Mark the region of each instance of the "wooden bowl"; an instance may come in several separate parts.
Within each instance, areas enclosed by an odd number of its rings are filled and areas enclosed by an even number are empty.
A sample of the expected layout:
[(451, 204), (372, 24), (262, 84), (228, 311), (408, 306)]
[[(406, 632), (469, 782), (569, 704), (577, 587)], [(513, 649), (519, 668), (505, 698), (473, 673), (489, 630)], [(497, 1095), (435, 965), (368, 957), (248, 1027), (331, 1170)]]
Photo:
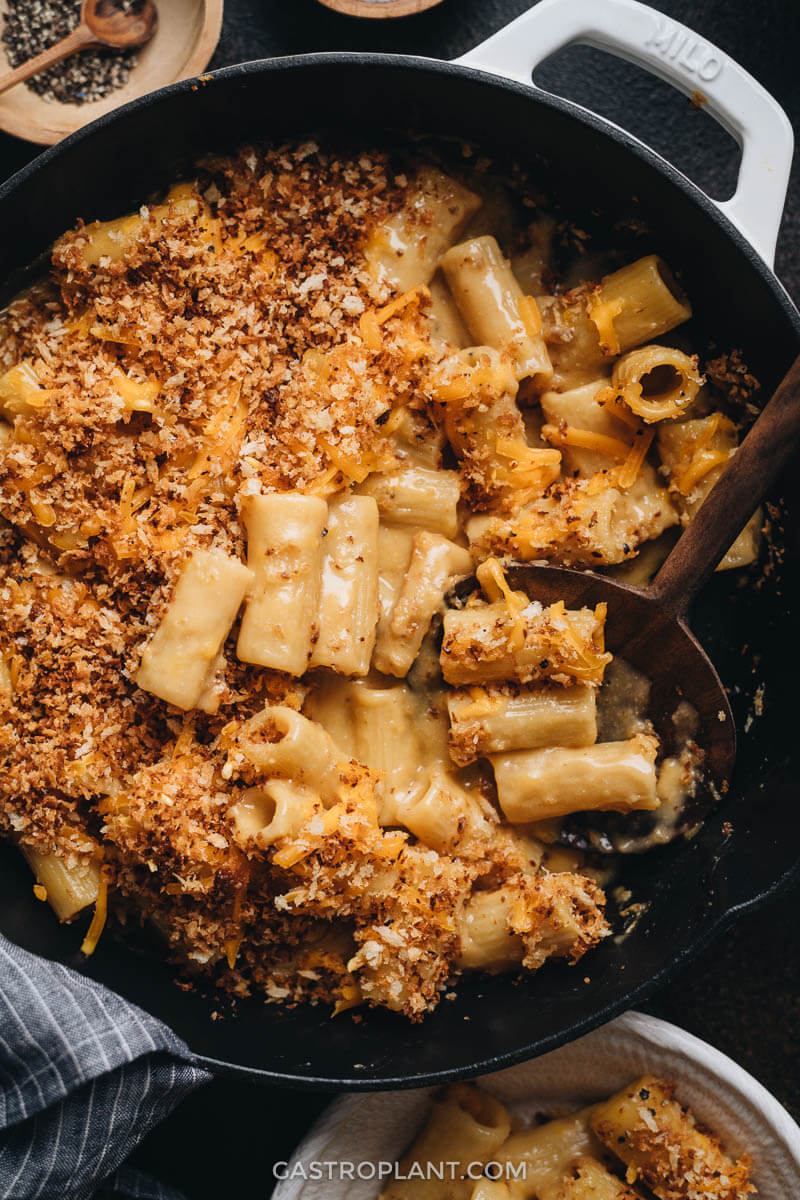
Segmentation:
[(323, 5), (345, 15), (372, 18), (391, 18), (418, 14), (441, 3), (441, 0), (319, 0)]
[[(25, 140), (46, 145), (55, 143), (84, 125), (125, 103), (168, 84), (201, 73), (210, 60), (220, 36), (224, 0), (156, 0), (159, 22), (155, 36), (138, 53), (138, 60), (125, 85), (111, 92), (103, 99), (79, 105), (43, 99), (22, 82), (0, 97), (0, 129)], [(11, 69), (4, 47), (0, 41), (0, 72)], [(4, 22), (7, 6), (5, 0), (0, 0), (0, 15)]]

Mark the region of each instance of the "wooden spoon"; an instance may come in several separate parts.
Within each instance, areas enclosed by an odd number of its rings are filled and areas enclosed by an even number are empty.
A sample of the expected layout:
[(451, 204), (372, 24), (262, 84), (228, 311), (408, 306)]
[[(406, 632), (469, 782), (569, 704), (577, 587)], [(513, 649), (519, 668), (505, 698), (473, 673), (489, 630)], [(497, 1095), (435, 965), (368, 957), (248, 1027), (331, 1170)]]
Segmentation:
[[(591, 572), (547, 566), (512, 565), (506, 573), (512, 587), (547, 605), (563, 599), (569, 609), (606, 601), (608, 648), (631, 664), (651, 681), (649, 714), (666, 754), (677, 748), (673, 715), (681, 701), (688, 701), (698, 713), (695, 741), (705, 751), (703, 788), (689, 805), (675, 833), (681, 832), (699, 820), (728, 789), (736, 754), (736, 731), (726, 691), (710, 659), (687, 626), (687, 614), (691, 603), (792, 456), (800, 435), (800, 362), (798, 358), (748, 433), (718, 481), (647, 589), (637, 588)], [(567, 844), (611, 853), (627, 842), (628, 848), (642, 849), (635, 839), (645, 837), (654, 820), (649, 813), (589, 813), (571, 816), (563, 822), (561, 840)]]
[(92, 47), (110, 47), (120, 49), (128, 49), (143, 45), (153, 37), (158, 21), (156, 9), (152, 0), (140, 0), (127, 12), (119, 8), (113, 0), (83, 0), (79, 26), (67, 36), (40, 54), (0, 77), (0, 94), (78, 51)]

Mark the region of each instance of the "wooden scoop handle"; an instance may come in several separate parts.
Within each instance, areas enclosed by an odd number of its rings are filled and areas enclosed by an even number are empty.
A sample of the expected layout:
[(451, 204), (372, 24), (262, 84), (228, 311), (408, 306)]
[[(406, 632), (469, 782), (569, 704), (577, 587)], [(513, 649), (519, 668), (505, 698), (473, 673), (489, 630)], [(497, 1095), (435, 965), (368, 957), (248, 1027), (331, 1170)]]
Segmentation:
[(724, 472), (682, 535), (650, 586), (649, 593), (665, 611), (679, 618), (684, 616), (693, 598), (708, 579), (795, 451), (800, 435), (800, 357), (798, 357), (753, 425)]
[(96, 37), (86, 24), (81, 23), (75, 30), (58, 42), (33, 58), (23, 63), (13, 70), (0, 77), (0, 94), (79, 50), (98, 44)]

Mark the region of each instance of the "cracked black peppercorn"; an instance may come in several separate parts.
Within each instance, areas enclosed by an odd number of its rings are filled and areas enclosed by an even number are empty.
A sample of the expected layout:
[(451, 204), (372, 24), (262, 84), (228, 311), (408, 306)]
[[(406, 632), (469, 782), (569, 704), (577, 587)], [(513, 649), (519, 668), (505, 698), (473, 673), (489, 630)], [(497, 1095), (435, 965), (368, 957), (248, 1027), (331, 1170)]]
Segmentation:
[[(118, 50), (109, 48), (83, 50), (26, 80), (26, 86), (45, 99), (78, 105), (101, 99), (126, 83), (137, 60), (137, 50)], [(2, 39), (11, 68), (17, 67), (48, 48), (73, 31), (80, 22), (81, 0), (8, 0)], [(118, 0), (118, 7), (124, 11), (133, 8), (137, 0)]]

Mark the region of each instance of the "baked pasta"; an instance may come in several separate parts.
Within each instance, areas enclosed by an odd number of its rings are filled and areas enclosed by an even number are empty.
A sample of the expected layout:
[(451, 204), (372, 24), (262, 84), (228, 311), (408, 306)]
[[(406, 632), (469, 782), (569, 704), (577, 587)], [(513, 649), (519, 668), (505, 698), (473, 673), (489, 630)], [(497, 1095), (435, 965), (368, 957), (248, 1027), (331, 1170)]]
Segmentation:
[(523, 1128), (496, 1098), (473, 1085), (459, 1084), (446, 1088), (435, 1099), (428, 1120), (398, 1165), (380, 1200), (595, 1200), (640, 1200), (653, 1195), (659, 1200), (743, 1200), (757, 1192), (751, 1181), (751, 1160), (747, 1152), (731, 1158), (715, 1134), (700, 1125), (691, 1111), (674, 1098), (675, 1086), (647, 1074), (609, 1098), (566, 1116), (549, 1119), (531, 1128)]
[[(83, 949), (92, 953), (108, 914), (131, 935), (146, 924), (176, 962), (236, 997), (255, 992), (272, 1001), (383, 1005), (418, 1019), (464, 969), (536, 969), (554, 955), (574, 962), (608, 933), (602, 888), (589, 862), (556, 846), (559, 818), (583, 809), (655, 811), (690, 792), (694, 759), (664, 761), (644, 711), (615, 733), (603, 732), (606, 611), (543, 606), (510, 590), (503, 567), (509, 557), (619, 569), (647, 545), (663, 556), (663, 536), (688, 520), (736, 447), (737, 428), (693, 356), (667, 339), (692, 308), (665, 264), (652, 254), (572, 288), (559, 281), (556, 224), (522, 200), (499, 203), (482, 165), (449, 174), (438, 163), (321, 147), (307, 140), (209, 161), (160, 201), (119, 219), (78, 225), (54, 244), (49, 274), (4, 310), (0, 340), (0, 824), (30, 861), (37, 893), (65, 921), (95, 906)], [(721, 564), (741, 566), (756, 556), (754, 524)], [(451, 602), (453, 584), (478, 572), (473, 595)]]

